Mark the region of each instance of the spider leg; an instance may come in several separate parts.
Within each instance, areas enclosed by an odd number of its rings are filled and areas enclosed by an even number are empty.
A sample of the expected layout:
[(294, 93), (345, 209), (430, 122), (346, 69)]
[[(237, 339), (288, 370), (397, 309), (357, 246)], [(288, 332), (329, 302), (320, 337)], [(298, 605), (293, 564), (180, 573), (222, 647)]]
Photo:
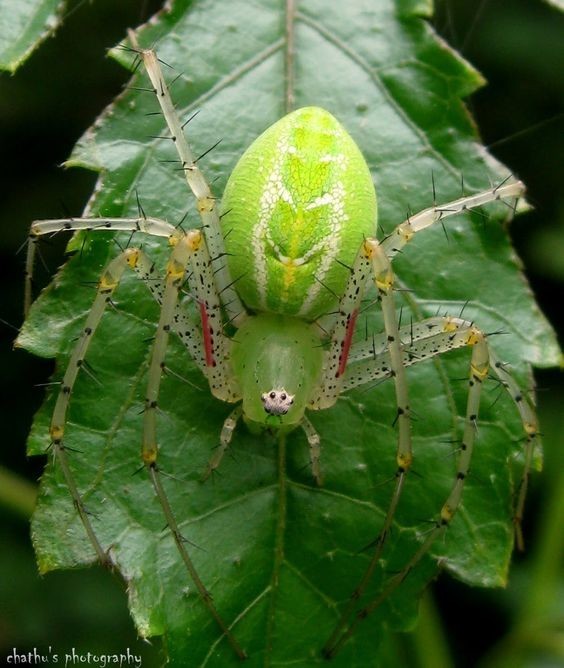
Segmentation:
[(414, 234), (425, 229), (447, 217), (462, 213), (470, 209), (477, 208), (489, 203), (523, 196), (526, 186), (520, 181), (504, 183), (489, 190), (455, 200), (445, 204), (432, 206), (410, 217), (396, 227), (388, 237), (382, 241), (382, 246), (388, 258), (392, 259), (413, 238)]
[(300, 425), (304, 431), (310, 448), (310, 464), (313, 475), (317, 484), (321, 486), (323, 480), (320, 465), (320, 458), (321, 452), (319, 435), (310, 421), (304, 416)]
[(60, 466), (71, 495), (87, 534), (100, 562), (105, 565), (112, 565), (109, 557), (102, 547), (95, 533), (74, 479), (67, 457), (63, 441), (67, 412), (72, 391), (80, 369), (83, 364), (88, 348), (113, 293), (117, 287), (126, 268), (134, 268), (137, 263), (140, 253), (138, 249), (131, 248), (126, 250), (108, 264), (99, 282), (96, 296), (78, 340), (73, 350), (62, 380), (50, 424), (50, 434), (52, 441), (53, 454)]
[(352, 594), (348, 605), (334, 629), (324, 648), (324, 654), (332, 655), (331, 649), (348, 622), (373, 573), (388, 536), (401, 495), (406, 477), (412, 462), (412, 449), (408, 392), (400, 335), (393, 294), (394, 276), (389, 259), (376, 239), (366, 239), (363, 243), (353, 266), (344, 296), (339, 303), (339, 313), (332, 335), (329, 361), (326, 367), (326, 377), (322, 391), (340, 394), (346, 379), (346, 370), (356, 316), (368, 276), (373, 275), (384, 319), (386, 352), (389, 365), (388, 373), (394, 380), (397, 407), (398, 441), (396, 458), (397, 466), (394, 489), (381, 530), (376, 540), (376, 551), (368, 568), (361, 581)]
[[(404, 366), (409, 366), (455, 349), (471, 345), (473, 324), (461, 318), (442, 316), (436, 316), (400, 329), (400, 334)], [(521, 525), (530, 471), (538, 434), (538, 425), (534, 407), (530, 398), (523, 392), (504, 364), (489, 350), (490, 366), (502, 385), (510, 395), (519, 413), (526, 437), (524, 469), (516, 496), (514, 516), (515, 537), (518, 549), (522, 550), (524, 546)], [(342, 386), (343, 392), (377, 379), (391, 376), (391, 365), (386, 346), (385, 336), (380, 335), (369, 342), (363, 342), (354, 346), (349, 357), (351, 361), (347, 368)]]
[[(455, 349), (467, 346), (469, 333), (473, 325), (470, 321), (455, 317), (443, 316), (436, 316), (399, 328), (403, 366), (410, 366)], [(392, 372), (387, 344), (387, 338), (384, 334), (376, 336), (369, 341), (356, 343), (352, 348), (342, 387), (343, 392), (363, 385), (371, 381), (392, 376)]]
[(33, 222), (30, 229), (25, 268), (25, 280), (24, 313), (27, 318), (32, 300), (32, 281), (37, 242), (41, 236), (55, 234), (65, 231), (119, 231), (140, 232), (154, 236), (165, 237), (172, 242), (183, 234), (172, 225), (160, 219), (145, 217), (137, 218), (75, 218), (46, 220)]
[[(119, 284), (124, 272), (128, 267), (135, 270), (160, 303), (164, 293), (161, 281), (149, 280), (154, 272), (154, 265), (144, 252), (136, 248), (128, 248), (107, 265), (99, 281), (97, 294), (73, 351), (62, 380), (50, 424), (50, 432), (54, 457), (59, 463), (75, 505), (91, 542), (101, 563), (110, 565), (109, 558), (100, 543), (94, 531), (69, 465), (63, 441), (67, 413), (71, 396), (79, 371), (83, 364), (89, 347), (107, 306)], [(190, 322), (183, 312), (176, 310), (173, 321), (178, 331), (184, 334), (188, 349), (199, 366), (205, 368), (205, 360), (204, 347), (199, 329)], [(73, 225), (84, 223), (84, 227), (90, 225), (92, 221), (84, 220), (73, 221)], [(55, 229), (55, 221), (44, 221), (51, 232)]]
[(173, 103), (157, 56), (154, 50), (140, 49), (135, 34), (130, 30), (129, 38), (133, 46), (138, 52), (143, 62), (177, 151), (186, 180), (197, 201), (197, 208), (202, 220), (203, 227), (214, 269), (216, 283), (230, 321), (239, 326), (244, 318), (246, 311), (235, 289), (225, 261), (225, 250), (216, 201), (204, 176), (199, 168), (184, 134), (184, 128), (179, 118)]
[[(222, 365), (217, 364), (214, 356), (218, 351), (218, 345), (215, 340), (221, 341), (225, 337), (215, 337), (214, 326), (220, 326), (220, 308), (218, 294), (212, 289), (213, 277), (209, 255), (204, 238), (198, 230), (190, 230), (176, 244), (168, 264), (160, 316), (151, 353), (145, 401), (142, 456), (180, 555), (197, 589), (204, 604), (239, 658), (244, 659), (246, 655), (217, 611), (213, 603), (211, 595), (202, 582), (188, 553), (184, 540), (162, 484), (157, 463), (158, 449), (156, 427), (156, 416), (162, 372), (165, 367), (165, 356), (181, 287), (184, 281), (187, 267), (191, 268), (192, 282), (200, 307), (204, 332), (206, 363), (209, 368), (215, 368)], [(209, 380), (213, 390), (213, 374)]]
[[(389, 580), (378, 597), (358, 611), (347, 628), (343, 631), (351, 616), (355, 605), (348, 604), (339, 632), (334, 632), (322, 651), (328, 657), (332, 657), (353, 633), (359, 623), (385, 600), (403, 581), (414, 567), (429, 550), (436, 539), (447, 528), (460, 505), (465, 478), (468, 472), (474, 443), (482, 383), (492, 369), (511, 396), (519, 412), (527, 437), (525, 449), (525, 467), (518, 490), (514, 520), (517, 544), (521, 544), (520, 522), (522, 514), (528, 477), (536, 442), (537, 424), (533, 407), (521, 391), (513, 378), (489, 348), (485, 335), (470, 322), (457, 317), (431, 317), (415, 325), (400, 328), (404, 366), (409, 366), (454, 349), (471, 346), (472, 354), (464, 434), (457, 465), (456, 480), (429, 535), (417, 551), (400, 572)], [(359, 386), (372, 380), (391, 376), (390, 355), (381, 336), (375, 342), (358, 344), (354, 350), (355, 360), (348, 369), (342, 388), (348, 389)], [(352, 600), (356, 601), (363, 592), (375, 568), (383, 548), (378, 539), (374, 554), (359, 585), (353, 594)], [(374, 352), (379, 343), (383, 348), (378, 352)]]
[(205, 481), (218, 468), (231, 442), (236, 425), (242, 414), (242, 405), (239, 405), (233, 410), (225, 420), (220, 435), (220, 445), (215, 451), (208, 464), (208, 466), (203, 478)]
[[(349, 617), (340, 625), (338, 633), (333, 633), (330, 639), (323, 648), (323, 653), (326, 658), (332, 658), (353, 634), (359, 623), (383, 602), (405, 579), (409, 573), (429, 550), (436, 539), (446, 528), (454, 516), (460, 504), (465, 480), (469, 469), (475, 438), (476, 426), (482, 383), (487, 376), (489, 368), (488, 347), (483, 334), (473, 327), (468, 335), (467, 345), (473, 345), (470, 369), (470, 389), (468, 395), (464, 433), (457, 464), (456, 478), (449, 495), (442, 507), (432, 529), (423, 543), (398, 574), (389, 579), (378, 597), (355, 613), (349, 624)], [(366, 585), (375, 565), (373, 559), (361, 581), (361, 586)], [(378, 544), (376, 550), (377, 555), (380, 551)], [(341, 633), (346, 624), (347, 628)]]
[(164, 359), (169, 331), (174, 328), (182, 329), (188, 326), (188, 320), (177, 306), (178, 294), (184, 281), (185, 267), (190, 262), (192, 271), (189, 282), (199, 305), (203, 328), (203, 341), (194, 325), (191, 337), (197, 363), (204, 364), (204, 371), (212, 387), (229, 397), (231, 390), (228, 368), (225, 364), (216, 362), (225, 359), (227, 342), (216, 322), (220, 322), (220, 309), (219, 296), (213, 288), (213, 277), (210, 259), (202, 234), (193, 230), (174, 238), (174, 249), (169, 263), (165, 283), (149, 280), (155, 270), (152, 262), (140, 249), (128, 248), (108, 264), (99, 282), (97, 294), (63, 376), (50, 427), (54, 458), (58, 461), (75, 506), (100, 562), (111, 566), (111, 560), (98, 539), (70, 468), (63, 441), (68, 408), (72, 391), (91, 341), (114, 292), (127, 268), (134, 269), (162, 305), (161, 314), (152, 352), (149, 372), (143, 434), (143, 459), (148, 469), (152, 483), (180, 553), (204, 603), (239, 657), (244, 658), (244, 653), (219, 615), (189, 556), (161, 482), (156, 463), (157, 454), (155, 417), (161, 372), (165, 368)]
[[(176, 307), (171, 326), (176, 332), (201, 370), (208, 379), (211, 389), (215, 396), (225, 401), (232, 402), (238, 398), (234, 391), (226, 365), (221, 361), (226, 359), (228, 342), (220, 322), (220, 300), (211, 268), (201, 267), (202, 281), (196, 284), (194, 277), (190, 278), (192, 293), (200, 295), (199, 304), (201, 322), (204, 335), (203, 341), (200, 331), (187, 317), (180, 307)], [(170, 246), (174, 247), (187, 233), (160, 219), (142, 216), (138, 218), (76, 218), (36, 221), (31, 225), (26, 259), (24, 312), (27, 317), (31, 303), (32, 289), (32, 277), (37, 244), (41, 236), (55, 234), (67, 231), (119, 231), (138, 232), (154, 236), (167, 238)], [(137, 260), (132, 267), (145, 283), (157, 301), (161, 305), (164, 291), (163, 284), (154, 278), (155, 268), (152, 262), (142, 251), (138, 250)]]

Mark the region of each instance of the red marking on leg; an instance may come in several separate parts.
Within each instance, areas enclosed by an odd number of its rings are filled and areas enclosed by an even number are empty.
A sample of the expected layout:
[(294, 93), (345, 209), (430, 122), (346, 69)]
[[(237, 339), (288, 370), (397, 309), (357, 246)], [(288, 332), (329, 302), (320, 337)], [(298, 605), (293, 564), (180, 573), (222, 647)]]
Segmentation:
[(203, 339), (204, 345), (206, 366), (215, 366), (215, 361), (213, 355), (213, 349), (212, 338), (205, 303), (200, 302), (199, 306), (203, 333)]
[(339, 359), (339, 366), (336, 377), (340, 377), (343, 374), (345, 370), (354, 332), (355, 325), (358, 313), (358, 309), (356, 309), (350, 315)]

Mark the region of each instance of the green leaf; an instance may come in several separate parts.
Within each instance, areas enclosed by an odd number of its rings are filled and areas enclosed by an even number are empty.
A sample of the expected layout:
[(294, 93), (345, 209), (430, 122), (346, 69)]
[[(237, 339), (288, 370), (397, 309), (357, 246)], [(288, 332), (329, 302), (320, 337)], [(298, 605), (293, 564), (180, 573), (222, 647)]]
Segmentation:
[(60, 0), (0, 0), (0, 69), (4, 69), (14, 72), (40, 43), (55, 30), (60, 22), (62, 12), (65, 2)]
[[(437, 202), (459, 197), (462, 174), (466, 192), (483, 190), (507, 177), (507, 171), (486, 154), (461, 99), (482, 84), (481, 76), (437, 37), (422, 17), (429, 15), (429, 3), (406, 0), (338, 4), (312, 0), (300, 3), (286, 36), (287, 16), (277, 1), (177, 2), (138, 33), (141, 45), (156, 45), (161, 59), (171, 66), (172, 92), (182, 119), (201, 109), (186, 130), (197, 156), (222, 137), (222, 143), (199, 164), (219, 195), (235, 162), (252, 139), (286, 112), (286, 64), (292, 65), (295, 107), (312, 104), (326, 107), (346, 126), (364, 152), (376, 182), (382, 228), (388, 232), (407, 215), (433, 203), (432, 176), (437, 187)], [(286, 465), (280, 467), (275, 438), (251, 436), (241, 424), (217, 480), (199, 482), (230, 407), (215, 400), (177, 340), (172, 341), (166, 364), (193, 386), (170, 374), (163, 379), (158, 428), (164, 485), (197, 568), (216, 605), (250, 656), (249, 665), (321, 663), (320, 649), (370, 559), (369, 545), (377, 534), (390, 498), (397, 438), (393, 386), (389, 383), (361, 389), (342, 397), (335, 408), (310, 415), (321, 436), (325, 486), (318, 490), (311, 480), (306, 439), (300, 430), (288, 436)], [(234, 665), (238, 662), (199, 599), (179, 557), (145, 472), (139, 469), (143, 401), (149, 351), (158, 312), (145, 287), (127, 275), (93, 342), (87, 359), (93, 373), (79, 376), (71, 402), (66, 441), (71, 465), (96, 530), (127, 583), (132, 614), (142, 636), (164, 634), (172, 665)], [(559, 353), (554, 336), (532, 299), (503, 225), (513, 212), (501, 203), (480, 213), (448, 221), (448, 239), (440, 226), (418, 235), (394, 263), (405, 291), (397, 294), (405, 322), (437, 313), (465, 314), (487, 332), (504, 331), (490, 340), (496, 353), (508, 362), (524, 388), (530, 387), (530, 365), (556, 365)], [(447, 533), (396, 592), (361, 627), (332, 664), (338, 666), (376, 665), (388, 629), (408, 629), (415, 623), (419, 594), (440, 565), (471, 585), (503, 586), (512, 549), (512, 498), (515, 473), (510, 465), (519, 453), (522, 428), (512, 401), (492, 383), (486, 385), (477, 447), (462, 506)], [(149, 138), (165, 134), (164, 123), (152, 94), (132, 89), (118, 98), (81, 140), (68, 163), (100, 171), (100, 179), (88, 211), (105, 216), (137, 215), (137, 193), (147, 214), (178, 223), (188, 213), (184, 228), (200, 224), (181, 172), (165, 161), (175, 158), (172, 142)], [(463, 422), (469, 356), (465, 351), (409, 369), (410, 401), (417, 418), (413, 426), (415, 461), (397, 512), (394, 530), (370, 589), (372, 594), (413, 555), (454, 482), (456, 444)], [(79, 235), (72, 247), (79, 250), (38, 299), (18, 343), (41, 356), (57, 356), (56, 378), (60, 378), (93, 299), (91, 285), (118, 250), (106, 234)], [(32, 531), (41, 570), (90, 564), (95, 558), (58, 467), (48, 464)], [(31, 455), (48, 452), (48, 423), (56, 395), (51, 392), (37, 418), (28, 444)], [(166, 242), (136, 238), (162, 269), (167, 256)], [(367, 328), (382, 328), (375, 304), (366, 310)], [(136, 73), (133, 86), (147, 87), (143, 73)], [(127, 65), (131, 54), (117, 50), (114, 55)]]

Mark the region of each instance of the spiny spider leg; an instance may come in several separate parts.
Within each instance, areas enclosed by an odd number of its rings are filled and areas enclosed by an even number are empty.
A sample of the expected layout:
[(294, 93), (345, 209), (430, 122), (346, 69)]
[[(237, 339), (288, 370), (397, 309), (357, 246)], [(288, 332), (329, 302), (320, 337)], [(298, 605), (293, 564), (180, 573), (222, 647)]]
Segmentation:
[(367, 239), (363, 243), (355, 261), (344, 296), (339, 305), (339, 313), (332, 337), (330, 361), (326, 371), (327, 379), (324, 385), (329, 393), (334, 386), (338, 396), (343, 384), (356, 317), (368, 276), (372, 276), (376, 286), (383, 313), (387, 352), (390, 367), (388, 375), (393, 376), (397, 404), (398, 442), (396, 458), (397, 465), (394, 488), (381, 530), (376, 541), (376, 554), (359, 585), (355, 589), (347, 606), (327, 643), (325, 648), (332, 646), (353, 613), (357, 602), (369, 581), (387, 539), (402, 491), (407, 473), (412, 463), (412, 447), (410, 427), (410, 410), (408, 396), (408, 387), (403, 360), (400, 335), (393, 295), (394, 277), (390, 262), (384, 253), (383, 248), (376, 239)]
[(471, 332), (472, 340), (467, 343), (473, 346), (470, 367), (470, 387), (468, 395), (464, 433), (457, 463), (456, 479), (435, 523), (424, 542), (399, 573), (388, 580), (379, 596), (356, 613), (352, 621), (344, 632), (337, 635), (333, 634), (323, 649), (323, 655), (329, 659), (335, 656), (344, 643), (353, 635), (359, 623), (392, 594), (395, 589), (399, 587), (414, 567), (430, 549), (435, 541), (451, 522), (460, 504), (465, 481), (469, 470), (476, 433), (476, 422), (478, 414), (482, 384), (488, 374), (489, 366), (488, 348), (485, 337), (478, 329), (473, 328)]
[(113, 293), (117, 287), (127, 266), (134, 267), (138, 251), (134, 249), (127, 249), (109, 263), (99, 282), (97, 294), (79, 338), (74, 348), (61, 383), (50, 425), (50, 434), (52, 441), (54, 459), (59, 462), (75, 506), (99, 560), (103, 565), (110, 566), (112, 561), (102, 547), (93, 528), (76, 484), (67, 459), (63, 442), (66, 420), (66, 415), (72, 391), (80, 369), (93, 336)]
[(401, 480), (411, 463), (411, 443), (408, 393), (402, 359), (398, 324), (393, 297), (394, 276), (389, 262), (376, 239), (367, 239), (363, 243), (350, 272), (350, 276), (343, 296), (339, 301), (337, 318), (332, 331), (327, 363), (318, 393), (312, 398), (309, 409), (318, 410), (332, 405), (341, 393), (354, 331), (356, 320), (364, 289), (370, 276), (374, 277), (383, 313), (387, 348), (390, 354), (391, 374), (394, 378), (398, 412), (399, 435), (398, 440), (398, 475)]
[[(468, 336), (473, 323), (462, 318), (447, 316), (436, 316), (402, 327), (399, 331), (404, 366), (410, 366), (446, 352), (468, 345)], [(362, 341), (353, 346), (343, 381), (343, 390), (349, 390), (366, 384), (373, 380), (390, 376), (392, 372), (385, 335), (377, 335), (370, 342)]]
[[(101, 545), (92, 526), (66, 456), (63, 440), (67, 412), (72, 390), (91, 341), (114, 292), (117, 288), (126, 268), (133, 268), (162, 305), (161, 316), (152, 352), (148, 383), (143, 436), (143, 460), (147, 466), (152, 483), (182, 558), (206, 606), (239, 658), (246, 658), (244, 653), (219, 615), (194, 567), (185, 547), (184, 542), (162, 486), (156, 465), (157, 452), (155, 415), (161, 372), (165, 369), (164, 358), (170, 328), (184, 333), (188, 349), (195, 352), (194, 358), (210, 381), (220, 394), (232, 396), (225, 365), (214, 360), (225, 360), (227, 341), (219, 328), (214, 332), (215, 321), (219, 319), (219, 296), (214, 288), (211, 263), (203, 237), (198, 230), (171, 237), (174, 248), (169, 264), (165, 283), (148, 279), (153, 275), (154, 265), (140, 249), (128, 248), (108, 264), (99, 282), (97, 294), (78, 341), (74, 348), (62, 381), (51, 422), (50, 431), (54, 456), (60, 465), (74, 503), (90, 540), (101, 563), (111, 565), (110, 558)], [(185, 267), (189, 261), (192, 269), (189, 282), (199, 305), (204, 331), (204, 343), (197, 328), (190, 324), (184, 313), (180, 311), (177, 304), (179, 289), (184, 281)], [(91, 220), (70, 221), (76, 227), (84, 229), (92, 224)], [(51, 232), (57, 229), (51, 220), (44, 228)], [(162, 232), (170, 232), (163, 223)], [(59, 224), (59, 230), (69, 229)]]
[[(432, 206), (408, 218), (398, 225), (394, 229), (381, 243), (383, 250), (391, 262), (395, 255), (400, 252), (415, 234), (448, 217), (460, 214), (472, 209), (497, 201), (505, 201), (512, 198), (516, 200), (524, 195), (526, 188), (521, 181), (505, 182), (487, 191), (480, 192), (476, 194), (460, 198), (445, 204)], [(317, 322), (320, 328), (324, 331), (333, 329), (336, 319), (335, 314), (331, 313), (320, 318)], [(362, 290), (366, 287), (363, 283)]]
[(517, 199), (523, 196), (525, 192), (525, 186), (520, 180), (508, 183), (504, 183), (489, 190), (455, 200), (442, 205), (430, 207), (408, 218), (396, 227), (391, 234), (382, 241), (382, 246), (390, 261), (413, 238), (414, 234), (425, 229), (447, 217), (459, 214), (471, 209), (480, 207), (491, 202), (502, 201), (513, 198)]
[[(336, 642), (339, 646), (343, 643), (339, 639), (368, 583), (382, 553), (402, 491), (406, 472), (411, 464), (412, 457), (410, 435), (402, 440), (401, 430), (403, 406), (399, 398), (402, 394), (407, 408), (407, 388), (403, 366), (410, 361), (410, 355), (399, 351), (402, 346), (399, 330), (397, 334), (397, 341), (390, 341), (390, 337), (396, 338), (386, 323), (386, 310), (395, 312), (394, 299), (384, 300), (386, 282), (390, 279), (390, 290), (393, 285), (393, 273), (389, 264), (394, 255), (402, 249), (413, 237), (415, 233), (428, 227), (444, 218), (487, 203), (511, 197), (520, 197), (524, 191), (524, 186), (520, 181), (495, 187), (491, 190), (457, 200), (444, 205), (431, 207), (408, 219), (399, 225), (390, 236), (385, 239), (380, 246), (375, 246), (374, 270), (379, 297), (382, 302), (382, 306), (386, 328), (386, 339), (390, 342), (389, 357), (390, 371), (386, 374), (395, 378), (400, 434), (398, 453), (398, 467), (395, 478), (395, 486), (382, 528), (375, 542), (375, 552), (368, 567), (359, 584), (352, 594), (349, 603), (326, 644), (323, 651), (326, 656), (334, 656)], [(524, 476), (520, 489), (515, 520), (517, 537), (520, 545), (519, 519), (524, 505), (528, 469), (526, 464)], [(365, 349), (353, 348), (356, 361), (368, 353), (365, 345)], [(536, 434), (533, 411), (530, 431), (524, 417), (523, 420), (528, 436), (531, 432)], [(342, 388), (354, 386), (344, 379), (340, 382)], [(359, 368), (353, 363), (347, 379)], [(380, 257), (383, 250), (388, 259), (385, 263)], [(533, 458), (526, 449), (526, 462)], [(402, 454), (406, 457), (407, 466), (403, 467)], [(409, 413), (407, 415), (407, 430), (409, 430)], [(402, 370), (401, 375), (397, 375), (398, 369)], [(389, 311), (387, 319), (392, 319)], [(523, 418), (523, 408), (519, 408)]]
[(63, 438), (66, 421), (66, 416), (73, 388), (77, 378), (79, 370), (82, 366), (91, 341), (114, 292), (118, 286), (126, 268), (136, 269), (140, 259), (146, 266), (150, 262), (138, 248), (128, 248), (110, 262), (104, 271), (98, 285), (97, 295), (87, 317), (84, 327), (74, 348), (61, 383), (51, 421), (50, 430), (55, 457), (59, 460), (75, 506), (76, 506), (87, 533), (101, 563), (110, 565), (109, 557), (102, 548), (96, 535), (86, 512), (64, 452)]
[[(165, 368), (165, 358), (170, 332), (172, 328), (181, 287), (184, 283), (187, 266), (191, 269), (191, 284), (199, 304), (204, 332), (206, 363), (209, 368), (221, 367), (225, 354), (223, 347), (226, 339), (222, 336), (215, 337), (213, 327), (220, 327), (220, 310), (219, 297), (214, 288), (211, 262), (204, 238), (198, 230), (190, 230), (176, 244), (168, 264), (159, 322), (151, 353), (145, 401), (142, 456), (178, 550), (203, 602), (239, 658), (244, 659), (246, 655), (215, 608), (210, 593), (205, 587), (197, 572), (185, 546), (185, 542), (169, 502), (161, 481), (157, 464), (158, 449), (156, 427), (156, 417), (162, 372)], [(206, 329), (211, 333), (207, 337), (205, 323), (214, 322)], [(209, 379), (213, 389), (214, 375)], [(215, 354), (222, 354), (221, 358), (214, 358)]]
[(133, 48), (139, 53), (152, 84), (156, 96), (180, 159), (186, 180), (197, 201), (197, 208), (202, 220), (205, 235), (213, 265), (216, 283), (229, 320), (239, 327), (244, 318), (246, 311), (233, 285), (225, 260), (225, 250), (216, 201), (204, 176), (198, 167), (184, 133), (184, 129), (174, 106), (156, 54), (152, 49), (141, 49), (132, 30), (128, 34)]
[(524, 542), (522, 530), (522, 521), (530, 472), (532, 466), (534, 452), (537, 445), (538, 433), (538, 423), (533, 403), (529, 396), (523, 393), (519, 386), (504, 365), (490, 350), (490, 363), (501, 383), (513, 398), (519, 412), (526, 436), (526, 441), (524, 446), (525, 454), (523, 471), (517, 492), (513, 521), (517, 546), (520, 551), (524, 551)]
[[(244, 659), (246, 655), (217, 611), (210, 595), (199, 576), (185, 546), (185, 542), (161, 482), (157, 465), (158, 446), (156, 417), (162, 372), (165, 368), (165, 359), (169, 336), (173, 323), (180, 291), (184, 282), (188, 264), (191, 269), (191, 283), (200, 307), (204, 336), (206, 364), (210, 370), (224, 366), (223, 361), (226, 357), (224, 349), (225, 338), (221, 333), (221, 313), (218, 293), (214, 288), (212, 266), (204, 238), (199, 230), (190, 230), (177, 243), (168, 262), (161, 311), (151, 354), (143, 419), (143, 445), (142, 456), (180, 555), (204, 603), (239, 658)], [(214, 388), (214, 376), (211, 370), (210, 385)]]
[(173, 240), (181, 237), (183, 233), (167, 222), (159, 219), (146, 217), (132, 218), (103, 218), (77, 218), (45, 220), (33, 222), (30, 229), (25, 268), (25, 281), (24, 314), (28, 315), (32, 300), (32, 282), (37, 242), (42, 235), (55, 234), (65, 231), (96, 231), (100, 230), (109, 231), (119, 231), (140, 232), (154, 236), (163, 237)]
[[(524, 470), (518, 490), (514, 520), (518, 545), (521, 538), (520, 522), (524, 504), (526, 487), (537, 435), (537, 424), (533, 408), (503, 364), (495, 356), (488, 346), (486, 336), (469, 321), (459, 318), (444, 316), (437, 316), (400, 329), (404, 367), (413, 365), (440, 354), (466, 346), (486, 347), (485, 359), (489, 360), (485, 375), (482, 368), (484, 353), (473, 353), (465, 430), (461, 447), (463, 451), (473, 446), (474, 432), (471, 428), (476, 422), (479, 404), (479, 391), (473, 388), (481, 384), (487, 374), (488, 368), (492, 369), (511, 396), (519, 412), (527, 438)], [(383, 543), (378, 536), (374, 554), (339, 623), (324, 649), (324, 654), (329, 657), (333, 656), (352, 633), (360, 620), (384, 601), (404, 579), (407, 574), (429, 549), (441, 530), (450, 522), (460, 503), (463, 473), (467, 472), (469, 459), (461, 456), (458, 466), (457, 483), (441, 512), (441, 523), (437, 522), (433, 533), (400, 574), (391, 580), (378, 599), (357, 613), (355, 619), (345, 634), (339, 635), (354, 611), (354, 604), (363, 593), (382, 553)], [(359, 344), (354, 352), (356, 356), (362, 358), (349, 366), (343, 384), (343, 389), (352, 389), (379, 378), (389, 377), (392, 373), (389, 353), (385, 348), (377, 353), (373, 352), (376, 341), (369, 346), (364, 342)], [(446, 508), (450, 508), (450, 514), (445, 522)], [(384, 337), (379, 337), (378, 343), (385, 345)]]
[[(147, 216), (133, 219), (119, 218), (76, 218), (36, 221), (31, 225), (26, 259), (24, 312), (27, 318), (32, 299), (32, 281), (37, 244), (41, 236), (55, 234), (68, 231), (84, 231), (88, 232), (107, 231), (114, 232), (118, 231), (137, 232), (155, 236), (168, 238), (169, 243), (172, 247), (184, 233), (165, 221)], [(184, 312), (179, 308), (174, 316), (173, 327), (199, 368), (207, 376), (207, 371), (201, 330), (191, 322)], [(136, 272), (146, 285), (158, 303), (162, 303), (163, 283), (155, 278), (155, 266), (144, 253), (140, 252), (138, 261), (134, 268)]]
[[(505, 182), (489, 190), (455, 200), (442, 205), (430, 207), (409, 218), (396, 227), (394, 231), (382, 242), (382, 246), (387, 255), (391, 260), (413, 238), (415, 234), (450, 216), (497, 201), (505, 201), (512, 198), (516, 200), (524, 195), (526, 186), (520, 181)], [(518, 406), (527, 435), (526, 458), (526, 463), (523, 476), (519, 490), (514, 521), (517, 545), (519, 549), (523, 549), (523, 539), (521, 529), (521, 521), (526, 495), (528, 478), (537, 431), (536, 419), (533, 408), (526, 401), (520, 400)], [(516, 383), (509, 377), (500, 379), (503, 385), (507, 387), (514, 398), (522, 395)]]

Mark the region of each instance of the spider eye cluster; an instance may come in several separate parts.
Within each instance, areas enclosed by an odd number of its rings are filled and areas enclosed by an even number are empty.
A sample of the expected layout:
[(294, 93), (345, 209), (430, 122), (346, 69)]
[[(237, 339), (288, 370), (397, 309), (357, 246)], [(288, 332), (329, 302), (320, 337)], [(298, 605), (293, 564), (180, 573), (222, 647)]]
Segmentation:
[(271, 415), (283, 415), (287, 413), (294, 401), (294, 395), (289, 394), (283, 389), (275, 390), (273, 389), (268, 392), (262, 394), (261, 398), (265, 412)]

